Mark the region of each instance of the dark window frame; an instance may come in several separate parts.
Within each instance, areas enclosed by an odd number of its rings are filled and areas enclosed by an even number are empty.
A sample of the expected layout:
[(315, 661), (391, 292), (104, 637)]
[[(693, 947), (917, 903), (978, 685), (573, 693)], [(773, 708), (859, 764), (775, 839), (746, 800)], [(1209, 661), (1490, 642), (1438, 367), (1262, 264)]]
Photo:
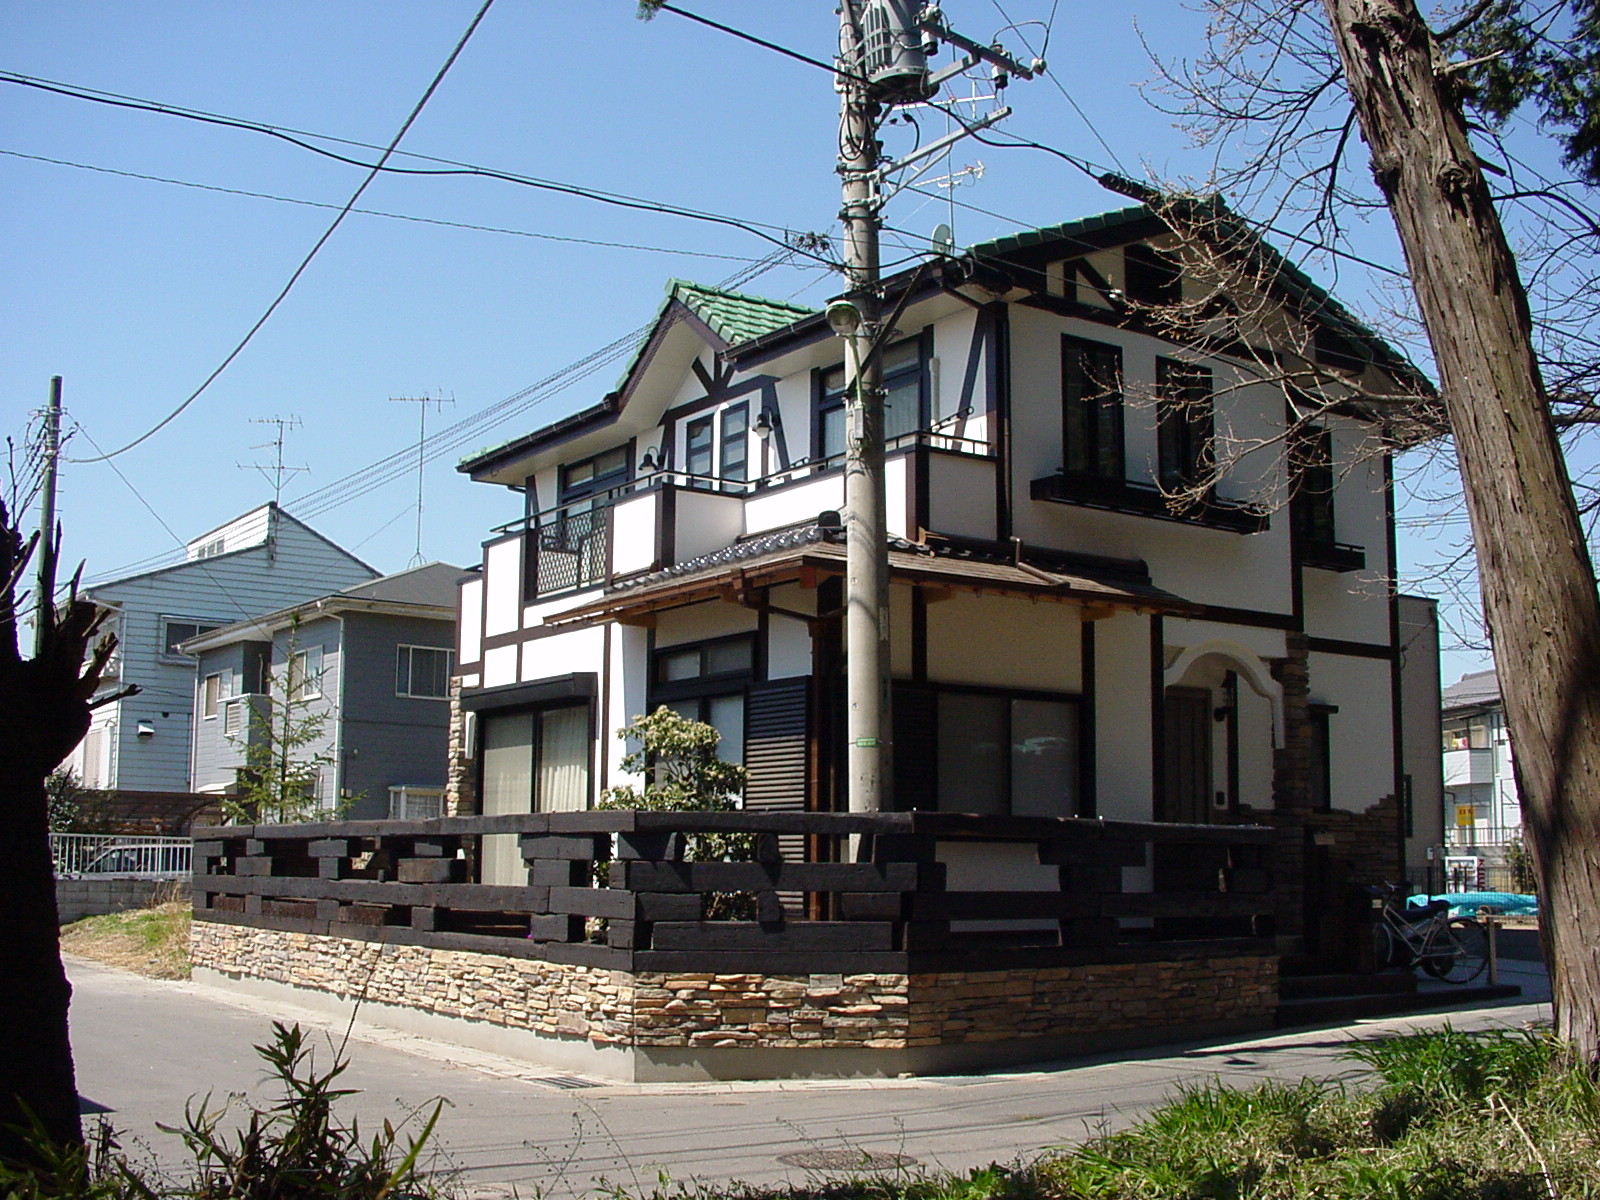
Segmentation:
[[(542, 807), (538, 789), (540, 759), (544, 734), (541, 718), (547, 712), (578, 707), (584, 711), (587, 728), (587, 740), (592, 746), (597, 734), (597, 702), (593, 696), (565, 696), (530, 704), (514, 704), (499, 708), (477, 710), (475, 787), (480, 798), (484, 793), (486, 763), (483, 748), (487, 735), (487, 723), (497, 720), (526, 717), (530, 720), (532, 729), (529, 766), (529, 813), (552, 811)], [(593, 809), (596, 798), (596, 776), (592, 753), (585, 763), (585, 811)]]
[[(749, 403), (742, 401), (721, 409), (717, 418), (718, 430), (717, 462), (719, 480), (724, 482), (743, 483), (749, 480)], [(736, 462), (730, 451), (736, 448), (738, 452)]]
[[(848, 431), (845, 397), (844, 374), (838, 386), (830, 387), (828, 381), (833, 372), (848, 372), (848, 362), (817, 369), (813, 373), (812, 460), (816, 462), (833, 461), (843, 457)], [(932, 332), (931, 328), (883, 347), (881, 354), (885, 356), (913, 344), (918, 351), (915, 360), (885, 373), (883, 380), (885, 391), (892, 390), (892, 386), (915, 375), (917, 388), (916, 416), (911, 429), (895, 434), (886, 433), (886, 442), (927, 429), (931, 423), (930, 404), (931, 382)], [(831, 451), (827, 444), (826, 431), (828, 416), (837, 412), (844, 423), (840, 448)]]
[(1307, 706), (1309, 733), (1309, 746), (1307, 782), (1307, 798), (1314, 811), (1333, 811), (1332, 771), (1331, 717), (1340, 711), (1336, 705), (1312, 703)]
[(1295, 475), (1295, 490), (1291, 505), (1291, 513), (1296, 530), (1304, 544), (1312, 546), (1336, 546), (1337, 509), (1335, 500), (1337, 481), (1335, 469), (1332, 431), (1324, 426), (1311, 425), (1298, 430), (1293, 439), (1291, 462)]
[[(936, 737), (940, 702), (943, 696), (953, 694), (996, 698), (1006, 702), (1003, 709), (1006, 729), (1006, 751), (1004, 761), (1003, 815), (1012, 815), (1014, 807), (1014, 765), (1012, 757), (1014, 711), (1012, 705), (1018, 700), (1065, 704), (1072, 709), (1072, 725), (1076, 742), (1074, 749), (1076, 761), (1072, 779), (1074, 812), (1062, 815), (1076, 816), (1085, 803), (1085, 783), (1083, 771), (1085, 698), (1083, 694), (1008, 687), (930, 682), (924, 685), (933, 696)], [(932, 765), (932, 793), (936, 807), (942, 798), (937, 758)]]
[(1157, 483), (1165, 492), (1194, 487), (1213, 466), (1213, 445), (1215, 434), (1214, 373), (1211, 368), (1171, 358), (1156, 357), (1158, 446)]
[[(715, 450), (715, 423), (712, 415), (708, 414), (686, 421), (684, 427), (684, 470), (687, 475), (697, 478), (708, 479), (712, 476)], [(697, 444), (697, 439), (703, 435), (703, 443)]]
[[(397, 698), (434, 700), (449, 699), (449, 682), (455, 667), (453, 648), (406, 643), (396, 644), (396, 669), (395, 694)], [(445, 655), (444, 687), (441, 693), (423, 692), (412, 690), (417, 680), (416, 655), (419, 651), (426, 655)]]
[[(633, 475), (632, 441), (560, 466), (559, 470), (558, 491), (558, 506), (573, 503), (632, 481)], [(620, 466), (602, 473), (597, 469), (601, 460), (618, 453), (622, 454)], [(572, 476), (578, 469), (587, 466), (595, 467), (595, 472), (590, 478), (576, 483), (572, 482)]]
[[(1061, 336), (1061, 385), (1063, 473), (1072, 476), (1119, 481), (1126, 479), (1126, 460), (1122, 347), (1065, 334)], [(1111, 376), (1108, 382), (1100, 374), (1109, 368)]]

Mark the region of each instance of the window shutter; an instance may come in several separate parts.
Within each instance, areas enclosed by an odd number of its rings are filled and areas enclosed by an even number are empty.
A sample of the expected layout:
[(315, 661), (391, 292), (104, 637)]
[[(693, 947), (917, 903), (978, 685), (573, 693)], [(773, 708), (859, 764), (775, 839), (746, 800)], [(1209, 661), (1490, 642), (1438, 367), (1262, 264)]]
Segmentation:
[(937, 699), (933, 689), (903, 681), (896, 681), (893, 686), (893, 725), (894, 747), (893, 782), (894, 807), (901, 811), (937, 809)]
[[(745, 734), (745, 763), (748, 773), (743, 808), (750, 811), (805, 812), (807, 796), (809, 676), (753, 685), (748, 695)], [(808, 858), (805, 835), (778, 835), (779, 850), (785, 861), (802, 862)], [(802, 917), (807, 909), (803, 892), (779, 891), (776, 896), (789, 917)]]

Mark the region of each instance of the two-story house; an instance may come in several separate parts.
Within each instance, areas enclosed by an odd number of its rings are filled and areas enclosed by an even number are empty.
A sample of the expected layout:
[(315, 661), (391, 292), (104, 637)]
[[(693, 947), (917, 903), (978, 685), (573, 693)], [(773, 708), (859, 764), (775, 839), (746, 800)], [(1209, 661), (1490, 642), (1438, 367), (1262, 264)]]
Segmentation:
[(139, 693), (95, 708), (86, 737), (66, 760), (87, 786), (121, 792), (181, 793), (190, 791), (189, 759), (195, 688), (195, 661), (178, 651), (179, 645), (197, 634), (374, 578), (376, 571), (273, 503), (264, 504), (188, 542), (182, 562), (85, 588), (86, 597), (113, 612), (106, 627), (119, 638), (118, 649), (102, 680), (102, 695), (137, 684)]
[[(893, 720), (892, 798), (895, 808), (1203, 823), (1267, 820), (1292, 827), (1294, 870), (1310, 892), (1355, 874), (1398, 875), (1408, 834), (1406, 774), (1438, 766), (1406, 761), (1389, 440), (1360, 395), (1424, 387), (1414, 368), (1282, 259), (1266, 287), (1272, 311), (1205, 343), (1174, 341), (1152, 307), (1198, 294), (1169, 250), (1173, 234), (1149, 209), (1137, 207), (990, 242), (935, 267), (886, 280), (886, 313), (900, 307), (884, 349)], [(453, 803), (463, 813), (583, 809), (620, 778), (618, 729), (662, 703), (717, 726), (725, 755), (749, 767), (746, 807), (828, 811), (845, 809), (843, 690), (845, 349), (820, 312), (675, 281), (653, 329), (616, 390), (591, 407), (462, 462), (463, 473), (521, 494), (524, 510), (485, 542), (482, 566), (461, 585), (458, 662), (464, 723)], [(516, 881), (521, 864), (485, 851), (485, 880)], [(1217, 480), (1208, 476), (1223, 447), (1256, 448)], [(1313, 408), (1303, 382), (1312, 378), (1340, 404)]]
[(289, 730), (291, 744), (277, 749), (305, 773), (315, 806), (356, 819), (383, 818), (425, 819), (439, 816), (445, 781), (450, 682), (453, 672), (458, 566), (433, 563), (361, 583), (190, 638), (181, 647), (196, 663), (191, 771), (196, 791), (223, 795), (237, 792), (241, 773), (273, 761), (271, 743)]

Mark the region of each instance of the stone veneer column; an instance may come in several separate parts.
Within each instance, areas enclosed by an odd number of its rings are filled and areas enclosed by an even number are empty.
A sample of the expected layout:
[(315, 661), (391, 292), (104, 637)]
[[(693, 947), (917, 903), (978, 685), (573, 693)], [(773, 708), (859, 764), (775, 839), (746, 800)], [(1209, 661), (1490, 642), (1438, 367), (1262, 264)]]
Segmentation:
[(481, 808), (477, 785), (477, 760), (467, 753), (464, 714), (460, 704), (461, 678), (457, 675), (450, 680), (450, 717), (447, 748), (447, 778), (443, 805), (445, 815), (466, 816), (480, 814)]
[(1273, 753), (1273, 787), (1274, 809), (1271, 822), (1278, 830), (1275, 877), (1277, 931), (1280, 937), (1302, 938), (1305, 931), (1305, 892), (1308, 845), (1307, 817), (1310, 813), (1311, 730), (1309, 716), (1309, 641), (1305, 633), (1293, 632), (1285, 634), (1286, 657), (1270, 660), (1270, 675), (1282, 686), (1283, 742)]

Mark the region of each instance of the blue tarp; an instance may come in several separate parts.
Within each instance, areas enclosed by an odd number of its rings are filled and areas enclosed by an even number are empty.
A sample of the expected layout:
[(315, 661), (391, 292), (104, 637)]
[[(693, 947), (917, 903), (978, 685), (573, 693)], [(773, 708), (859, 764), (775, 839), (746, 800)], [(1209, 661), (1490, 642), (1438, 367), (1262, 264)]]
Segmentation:
[(1407, 903), (1418, 908), (1432, 900), (1446, 900), (1451, 906), (1451, 915), (1476, 916), (1480, 908), (1488, 907), (1504, 915), (1533, 916), (1538, 915), (1538, 897), (1531, 895), (1497, 892), (1469, 892), (1465, 893), (1450, 893), (1438, 896), (1416, 895), (1409, 897)]

